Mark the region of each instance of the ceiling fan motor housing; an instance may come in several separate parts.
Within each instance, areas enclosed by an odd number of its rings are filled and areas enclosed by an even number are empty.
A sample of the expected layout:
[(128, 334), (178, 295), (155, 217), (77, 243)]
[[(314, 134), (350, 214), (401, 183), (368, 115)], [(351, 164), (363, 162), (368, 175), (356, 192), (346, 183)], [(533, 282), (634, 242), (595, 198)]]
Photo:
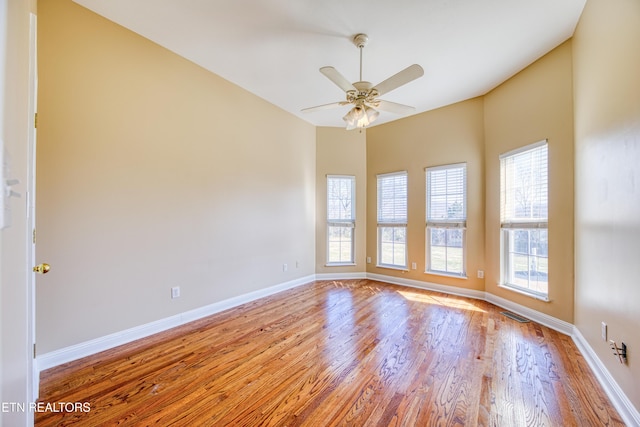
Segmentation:
[(352, 84), (356, 89), (356, 91), (351, 90), (347, 92), (347, 101), (351, 103), (358, 103), (355, 101), (358, 101), (370, 103), (374, 103), (375, 98), (378, 96), (378, 92), (373, 88), (371, 83), (366, 81), (360, 81)]
[(353, 41), (356, 46), (357, 47), (361, 49), (365, 47), (368, 42), (368, 36), (365, 34), (361, 34), (354, 35)]

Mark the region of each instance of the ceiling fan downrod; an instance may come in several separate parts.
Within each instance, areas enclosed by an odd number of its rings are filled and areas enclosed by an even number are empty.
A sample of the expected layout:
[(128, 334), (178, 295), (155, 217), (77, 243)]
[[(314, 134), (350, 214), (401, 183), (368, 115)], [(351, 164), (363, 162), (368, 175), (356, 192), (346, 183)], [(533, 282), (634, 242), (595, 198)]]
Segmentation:
[(362, 81), (363, 55), (363, 49), (366, 45), (368, 41), (368, 36), (365, 34), (360, 33), (354, 36), (353, 41), (355, 45), (360, 51), (360, 64), (359, 77), (359, 81)]

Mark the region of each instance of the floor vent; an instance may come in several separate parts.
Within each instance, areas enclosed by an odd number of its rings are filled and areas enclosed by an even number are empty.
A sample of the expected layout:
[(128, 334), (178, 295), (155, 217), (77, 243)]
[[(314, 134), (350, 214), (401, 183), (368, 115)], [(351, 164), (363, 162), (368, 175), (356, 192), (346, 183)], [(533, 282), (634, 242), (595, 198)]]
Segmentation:
[(515, 314), (505, 311), (502, 312), (500, 312), (501, 314), (514, 320), (521, 323), (528, 323), (529, 321), (530, 320)]

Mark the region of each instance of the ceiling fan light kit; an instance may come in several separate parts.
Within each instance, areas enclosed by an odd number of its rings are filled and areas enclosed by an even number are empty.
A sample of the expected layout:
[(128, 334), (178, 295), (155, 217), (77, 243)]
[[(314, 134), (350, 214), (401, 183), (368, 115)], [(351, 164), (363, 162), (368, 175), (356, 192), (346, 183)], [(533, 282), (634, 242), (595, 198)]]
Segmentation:
[(358, 105), (352, 108), (343, 118), (346, 123), (346, 129), (350, 130), (358, 128), (364, 128), (377, 119), (379, 112), (372, 108), (366, 105)]
[(345, 92), (346, 100), (344, 101), (321, 105), (304, 109), (303, 112), (310, 112), (349, 105), (355, 105), (343, 118), (346, 123), (346, 129), (350, 130), (358, 128), (362, 129), (376, 120), (379, 115), (378, 109), (397, 114), (407, 114), (414, 111), (414, 107), (382, 100), (378, 97), (414, 80), (422, 76), (425, 72), (419, 64), (413, 64), (375, 86), (368, 82), (362, 80), (362, 52), (368, 41), (368, 36), (364, 34), (358, 34), (353, 37), (353, 43), (360, 51), (360, 81), (351, 84), (341, 73), (331, 66), (321, 67), (319, 71)]

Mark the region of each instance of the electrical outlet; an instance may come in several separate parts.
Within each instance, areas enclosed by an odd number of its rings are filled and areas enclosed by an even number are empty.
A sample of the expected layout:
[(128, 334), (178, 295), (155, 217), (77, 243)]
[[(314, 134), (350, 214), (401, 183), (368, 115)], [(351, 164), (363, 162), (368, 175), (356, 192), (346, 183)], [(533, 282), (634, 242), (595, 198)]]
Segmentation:
[(626, 364), (627, 362), (627, 348), (626, 344), (622, 342), (620, 347), (619, 348), (614, 340), (609, 340), (610, 345), (614, 355), (618, 358), (620, 363), (622, 364)]
[(413, 270), (417, 270), (417, 264), (416, 262), (412, 262), (412, 268)]
[(607, 340), (607, 325), (605, 322), (601, 322), (601, 334), (602, 340), (606, 342)]
[(371, 257), (368, 256), (366, 259), (367, 264), (370, 264), (371, 262)]
[(180, 297), (180, 287), (178, 286), (171, 288), (171, 298), (174, 299)]
[(288, 265), (285, 263), (282, 268), (283, 268), (283, 272), (287, 272), (288, 270)]
[(477, 273), (477, 278), (484, 278), (484, 271), (482, 270), (478, 270)]

